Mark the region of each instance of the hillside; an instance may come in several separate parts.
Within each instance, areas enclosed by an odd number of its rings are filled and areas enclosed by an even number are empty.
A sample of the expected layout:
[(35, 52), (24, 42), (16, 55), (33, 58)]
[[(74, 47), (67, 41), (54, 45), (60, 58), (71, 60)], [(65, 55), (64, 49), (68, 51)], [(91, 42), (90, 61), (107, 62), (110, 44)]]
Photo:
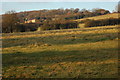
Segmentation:
[[(91, 17), (89, 17), (81, 19), (73, 20), (79, 22), (89, 19), (92, 20), (99, 20), (104, 19), (115, 18), (119, 18), (120, 13), (111, 13), (109, 14), (103, 15)], [(79, 23), (79, 25), (77, 25), (81, 28), (84, 28), (85, 24), (86, 23)]]
[(74, 9), (55, 9), (49, 10), (45, 9), (36, 11), (31, 11), (21, 12), (17, 14), (17, 15), (21, 21), (21, 22), (26, 19), (28, 20), (31, 19), (36, 19), (40, 22), (44, 22), (46, 20), (53, 20), (56, 19), (54, 20), (61, 19), (69, 20), (74, 19), (78, 19), (86, 17), (94, 16), (101, 15), (109, 14), (110, 12), (108, 10), (102, 9), (96, 9), (92, 11), (91, 9), (91, 11), (84, 9), (86, 10), (81, 10), (78, 8)]
[[(83, 18), (88, 17), (102, 15), (109, 14), (110, 12), (110, 11), (103, 9), (97, 9), (89, 10), (76, 8), (74, 9), (75, 8), (72, 8), (68, 9), (49, 9), (51, 10), (46, 9), (34, 11), (30, 11), (20, 12), (16, 13), (15, 11), (9, 11), (9, 13), (3, 14), (2, 17), (2, 32), (5, 33), (22, 32), (37, 31), (38, 29), (41, 30), (49, 30), (60, 29), (64, 29), (77, 28), (78, 23), (73, 21), (74, 20)], [(11, 27), (9, 26), (12, 25)]]
[(78, 19), (74, 21), (79, 21), (77, 22), (88, 19), (92, 19), (96, 20), (109, 18), (118, 18), (120, 14), (120, 13), (112, 13), (104, 15), (103, 15), (92, 17), (82, 18), (84, 19)]
[(117, 78), (118, 72), (118, 39), (118, 28), (120, 28), (118, 25), (114, 25), (116, 26), (103, 26), (90, 28), (78, 29), (58, 30), (45, 31), (37, 32), (14, 33), (4, 33), (2, 37), (3, 45), (2, 51), (3, 51), (2, 55), (3, 59), (3, 78)]

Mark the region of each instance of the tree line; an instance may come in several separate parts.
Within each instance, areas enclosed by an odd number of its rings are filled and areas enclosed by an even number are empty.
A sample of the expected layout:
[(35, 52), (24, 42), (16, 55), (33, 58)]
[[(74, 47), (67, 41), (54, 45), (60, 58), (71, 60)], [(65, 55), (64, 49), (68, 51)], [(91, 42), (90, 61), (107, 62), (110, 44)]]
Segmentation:
[(41, 27), (40, 25), (40, 30), (51, 30), (60, 29), (64, 29), (77, 28), (78, 23), (77, 22), (66, 20), (68, 21), (64, 20), (60, 20), (62, 21), (56, 20), (58, 21), (54, 21), (50, 22), (52, 21), (45, 22)]
[(112, 25), (116, 25), (120, 24), (120, 18), (109, 18), (107, 19), (94, 20), (88, 20), (90, 19), (86, 20), (85, 20), (84, 24), (85, 22), (85, 27), (89, 27), (102, 26)]
[(20, 20), (20, 22), (24, 22), (25, 20), (36, 19), (39, 21), (37, 22), (44, 22), (45, 20), (60, 19), (68, 20), (75, 19), (79, 19), (87, 17), (97, 16), (98, 15), (102, 15), (110, 13), (108, 10), (103, 9), (95, 8), (91, 10), (83, 9), (79, 10), (81, 9), (77, 8), (73, 9), (75, 8), (65, 9), (59, 8), (61, 9), (55, 9), (49, 10), (45, 9), (36, 11), (32, 11), (22, 12), (18, 13), (17, 15)]
[[(107, 14), (111, 13), (107, 10), (103, 9), (94, 9), (90, 11), (90, 10), (83, 9), (81, 10), (77, 8), (76, 9), (70, 8), (72, 9), (60, 9), (46, 10), (32, 11), (16, 13), (15, 11), (10, 11), (6, 13), (3, 15), (2, 16), (2, 32), (5, 33), (22, 32), (32, 31), (36, 31), (39, 27), (42, 30), (47, 30), (62, 29), (77, 28), (78, 23), (73, 21), (73, 19), (81, 19), (81, 18), (94, 16)], [(37, 19), (38, 22), (34, 23), (24, 23), (26, 19), (27, 20), (28, 20), (32, 18), (33, 19)]]

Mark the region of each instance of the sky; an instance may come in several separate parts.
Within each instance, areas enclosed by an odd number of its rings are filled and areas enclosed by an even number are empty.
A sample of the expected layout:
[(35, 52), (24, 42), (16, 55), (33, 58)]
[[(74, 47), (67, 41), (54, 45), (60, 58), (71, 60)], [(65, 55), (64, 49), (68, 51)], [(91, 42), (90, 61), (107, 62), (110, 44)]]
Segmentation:
[(74, 1), (79, 2), (118, 2), (120, 0), (0, 0), (3, 2), (76, 2)]
[(2, 11), (0, 11), (0, 14), (4, 14), (6, 12), (11, 10), (15, 10), (16, 12), (29, 11), (35, 10), (48, 9), (52, 9), (65, 8), (63, 9), (70, 8), (76, 8), (83, 9), (83, 8), (91, 10), (91, 9), (96, 8), (102, 8), (108, 10), (112, 12), (114, 9), (115, 11), (115, 7), (118, 3), (117, 0), (108, 0), (110, 1), (106, 0), (102, 1), (104, 0), (95, 0), (97, 1), (93, 0), (91, 1), (89, 0), (89, 3), (88, 0), (84, 0), (84, 2), (79, 0), (80, 1), (76, 0), (79, 2), (75, 2), (75, 0), (72, 2), (72, 0), (70, 1), (66, 0), (66, 2), (64, 2), (65, 0), (64, 1), (60, 0), (54, 0), (50, 1), (46, 0), (49, 2), (43, 2), (42, 0), (37, 2), (38, 1), (34, 2), (31, 2), (36, 0), (29, 1), (23, 0), (27, 2), (24, 2), (21, 0), (22, 1), (16, 0), (20, 2), (12, 1), (9, 0), (9, 2), (6, 0), (5, 2), (5, 0), (1, 2), (0, 5), (2, 5)]

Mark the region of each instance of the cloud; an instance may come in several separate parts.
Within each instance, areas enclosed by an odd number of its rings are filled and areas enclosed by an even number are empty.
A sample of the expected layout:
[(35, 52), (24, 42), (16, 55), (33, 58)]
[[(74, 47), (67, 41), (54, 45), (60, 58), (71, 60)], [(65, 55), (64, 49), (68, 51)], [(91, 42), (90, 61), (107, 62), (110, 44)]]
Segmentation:
[(119, 0), (2, 0), (2, 2), (119, 2)]

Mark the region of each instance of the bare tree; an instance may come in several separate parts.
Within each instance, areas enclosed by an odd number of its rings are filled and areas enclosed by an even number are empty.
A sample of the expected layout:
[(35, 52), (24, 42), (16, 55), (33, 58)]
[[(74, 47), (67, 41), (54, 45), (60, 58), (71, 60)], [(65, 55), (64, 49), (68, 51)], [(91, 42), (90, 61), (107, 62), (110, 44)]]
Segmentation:
[(3, 32), (8, 32), (12, 33), (13, 31), (14, 30), (15, 30), (19, 21), (17, 15), (17, 13), (16, 12), (12, 10), (13, 11), (9, 11), (4, 14), (2, 18), (2, 24)]

